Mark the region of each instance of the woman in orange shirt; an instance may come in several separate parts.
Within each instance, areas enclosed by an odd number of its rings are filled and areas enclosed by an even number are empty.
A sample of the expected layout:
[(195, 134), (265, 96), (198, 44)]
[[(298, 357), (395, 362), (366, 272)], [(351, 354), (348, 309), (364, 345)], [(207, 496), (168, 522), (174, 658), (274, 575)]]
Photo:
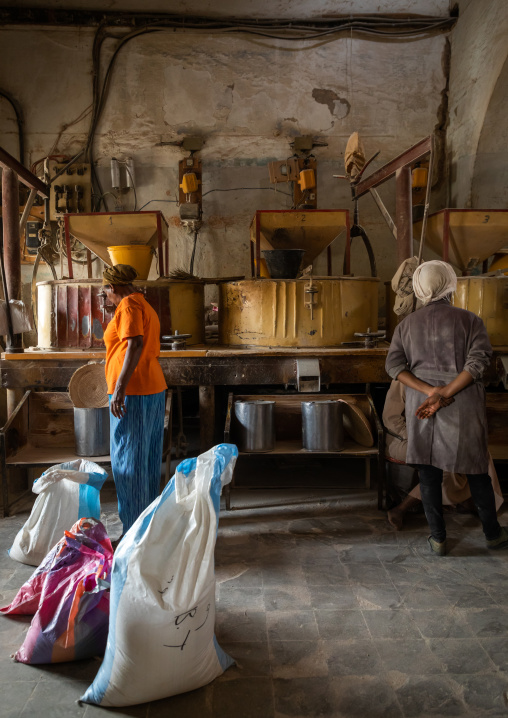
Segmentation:
[(106, 377), (110, 398), (111, 460), (118, 501), (119, 514), (125, 533), (144, 510), (159, 494), (160, 475), (162, 459), (166, 384), (158, 358), (160, 351), (160, 323), (156, 312), (132, 283), (138, 274), (132, 266), (120, 264), (105, 270), (103, 274), (103, 286), (106, 293), (107, 302), (115, 306), (115, 315), (106, 328), (104, 336), (106, 347)]

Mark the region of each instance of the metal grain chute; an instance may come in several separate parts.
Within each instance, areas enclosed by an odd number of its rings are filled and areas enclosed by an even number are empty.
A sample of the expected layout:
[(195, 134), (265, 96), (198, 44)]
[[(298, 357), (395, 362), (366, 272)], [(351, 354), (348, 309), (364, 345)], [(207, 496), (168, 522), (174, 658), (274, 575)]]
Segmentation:
[[(349, 216), (347, 210), (280, 210), (276, 211), (260, 210), (256, 214), (251, 224), (251, 241), (256, 245), (259, 241), (259, 250), (284, 249), (303, 249), (304, 253), (301, 266), (305, 268), (314, 262), (317, 257), (338, 237), (348, 228)], [(264, 260), (260, 260), (260, 276), (269, 276)]]
[(69, 233), (77, 239), (107, 264), (111, 265), (111, 261), (107, 246), (130, 245), (146, 245), (156, 248), (167, 240), (168, 227), (160, 212), (112, 212), (114, 213), (70, 214), (66, 216)]

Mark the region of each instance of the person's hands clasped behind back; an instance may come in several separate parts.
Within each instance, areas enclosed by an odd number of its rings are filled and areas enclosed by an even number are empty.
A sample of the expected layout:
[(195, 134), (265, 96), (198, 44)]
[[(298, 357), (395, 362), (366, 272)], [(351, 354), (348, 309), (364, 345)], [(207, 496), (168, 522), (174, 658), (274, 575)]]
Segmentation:
[(436, 392), (432, 394), (420, 405), (415, 413), (416, 417), (420, 419), (427, 419), (434, 415), (438, 410), (446, 407), (455, 401), (453, 397), (447, 398)]

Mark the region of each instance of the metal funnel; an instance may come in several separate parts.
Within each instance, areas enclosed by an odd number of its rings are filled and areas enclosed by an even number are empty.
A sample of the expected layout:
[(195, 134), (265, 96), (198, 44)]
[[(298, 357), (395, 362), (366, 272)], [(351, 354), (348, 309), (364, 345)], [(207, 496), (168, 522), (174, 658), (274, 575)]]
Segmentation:
[(347, 229), (349, 221), (349, 212), (345, 210), (258, 210), (251, 224), (251, 241), (256, 242), (256, 233), (259, 233), (261, 250), (301, 248), (304, 252), (302, 263), (303, 268), (311, 264), (322, 251)]
[(167, 240), (168, 226), (161, 212), (157, 211), (140, 212), (86, 213), (69, 214), (65, 216), (70, 233), (84, 245), (104, 261), (108, 265), (112, 264), (107, 248), (109, 246), (130, 245), (147, 245), (156, 248), (158, 243), (158, 232), (162, 232), (162, 243)]
[[(471, 268), (489, 257), (498, 250), (508, 245), (508, 210), (491, 210), (445, 209), (433, 214), (428, 217), (425, 245), (441, 256), (446, 258), (447, 253), (449, 262), (464, 271)], [(419, 239), (422, 225), (421, 221), (414, 224), (414, 237)]]
[(272, 250), (263, 250), (262, 252), (268, 267), (271, 279), (295, 279), (298, 274), (304, 254), (304, 250), (298, 249), (274, 249)]

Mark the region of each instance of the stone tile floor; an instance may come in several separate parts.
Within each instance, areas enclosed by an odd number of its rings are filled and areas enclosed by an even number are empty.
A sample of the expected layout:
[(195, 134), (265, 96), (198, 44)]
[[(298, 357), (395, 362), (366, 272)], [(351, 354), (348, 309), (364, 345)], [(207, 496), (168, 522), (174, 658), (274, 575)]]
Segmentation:
[[(430, 555), (426, 543), (427, 530), (422, 516), (411, 516), (406, 530), (396, 534), (377, 510), (374, 492), (324, 490), (311, 492), (301, 489), (274, 492), (237, 490), (234, 505), (246, 508), (221, 515), (216, 554), (217, 596), (217, 637), (222, 646), (235, 658), (238, 664), (210, 685), (196, 691), (149, 704), (110, 711), (121, 716), (197, 718), (279, 718), (320, 717), (347, 718), (469, 716), (508, 716), (508, 552), (496, 554), (486, 550), (478, 521), (473, 516), (448, 515), (450, 555), (442, 559)], [(29, 619), (0, 617), (0, 716), (82, 717), (89, 718), (105, 710), (75, 702), (94, 678), (100, 659), (74, 663), (31, 667), (14, 663), (9, 657), (21, 644)], [(0, 521), (0, 601), (6, 605), (33, 570), (10, 559), (6, 552), (28, 512)], [(120, 533), (113, 493), (107, 489), (103, 497), (104, 520), (113, 539)]]

